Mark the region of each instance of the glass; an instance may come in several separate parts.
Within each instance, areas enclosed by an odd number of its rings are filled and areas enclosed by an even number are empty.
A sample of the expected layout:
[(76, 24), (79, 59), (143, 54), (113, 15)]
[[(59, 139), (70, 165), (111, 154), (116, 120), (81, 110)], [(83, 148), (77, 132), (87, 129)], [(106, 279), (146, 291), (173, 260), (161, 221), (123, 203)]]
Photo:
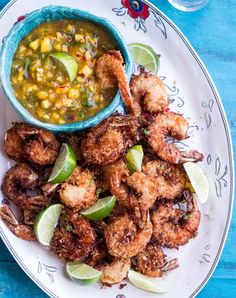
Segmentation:
[(183, 11), (195, 11), (200, 9), (206, 5), (209, 1), (210, 0), (168, 0), (170, 4), (171, 4), (176, 8)]

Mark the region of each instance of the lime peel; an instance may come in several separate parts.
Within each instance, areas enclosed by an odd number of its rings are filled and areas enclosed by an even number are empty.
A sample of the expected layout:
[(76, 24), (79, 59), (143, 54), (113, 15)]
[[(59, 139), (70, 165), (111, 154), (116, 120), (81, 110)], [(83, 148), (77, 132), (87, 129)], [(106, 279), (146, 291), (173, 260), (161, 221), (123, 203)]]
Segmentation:
[(114, 207), (116, 202), (116, 200), (115, 196), (110, 196), (98, 200), (93, 206), (82, 211), (82, 212), (80, 213), (91, 220), (98, 221), (103, 219), (110, 214)]
[(167, 288), (163, 282), (160, 282), (158, 278), (150, 277), (144, 275), (133, 270), (129, 270), (128, 274), (128, 278), (131, 283), (137, 287), (142, 289), (146, 291), (157, 293), (162, 294), (160, 293), (165, 293), (167, 292)]
[(209, 184), (206, 176), (204, 172), (200, 166), (195, 163), (191, 162), (187, 162), (183, 164), (183, 166), (187, 174), (190, 181), (191, 185), (193, 188), (200, 203), (204, 204), (207, 200), (209, 196)]
[(63, 52), (53, 52), (55, 53), (51, 53), (49, 56), (55, 59), (61, 63), (66, 71), (68, 75), (71, 82), (73, 82), (77, 75), (78, 69), (78, 65), (76, 61), (72, 56), (67, 53)]
[(144, 156), (142, 145), (136, 145), (132, 147), (128, 150), (128, 151), (125, 158), (127, 167), (130, 173), (131, 174), (135, 172), (136, 171), (141, 171), (142, 165), (143, 156)]
[(64, 182), (73, 172), (76, 166), (76, 155), (74, 151), (70, 145), (68, 144), (63, 143), (61, 147), (60, 151), (55, 163), (48, 181), (49, 182), (54, 184)]
[(40, 211), (40, 212), (37, 216), (34, 222), (34, 229), (37, 240), (43, 245), (47, 246), (49, 245), (55, 229), (58, 223), (59, 219), (62, 209), (62, 204), (53, 204), (55, 205), (51, 205), (44, 209)]
[(86, 264), (77, 262), (68, 262), (66, 265), (66, 271), (68, 275), (71, 279), (72, 280), (76, 282), (85, 284), (86, 285), (90, 285), (95, 283), (99, 281), (101, 277), (102, 273), (102, 272), (97, 270), (90, 266)]
[(159, 57), (153, 49), (153, 48), (147, 45), (140, 43), (131, 43), (133, 44), (129, 44), (129, 49), (133, 58), (134, 62), (137, 64), (144, 66), (147, 70), (152, 71), (156, 75), (159, 69), (160, 63)]

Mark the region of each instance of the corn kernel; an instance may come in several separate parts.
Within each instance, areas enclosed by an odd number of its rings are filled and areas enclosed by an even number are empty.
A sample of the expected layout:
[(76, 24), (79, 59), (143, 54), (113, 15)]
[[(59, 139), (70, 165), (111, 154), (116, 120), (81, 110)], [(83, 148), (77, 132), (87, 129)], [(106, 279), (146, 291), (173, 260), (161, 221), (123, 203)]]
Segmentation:
[(61, 51), (61, 44), (59, 43), (55, 43), (53, 47), (54, 47), (55, 50), (60, 51)]
[(68, 46), (66, 45), (62, 45), (62, 51), (67, 52), (68, 52)]
[(55, 120), (57, 120), (61, 117), (60, 116), (58, 113), (54, 112), (53, 112), (51, 117)]
[(95, 89), (94, 86), (90, 85), (88, 89), (89, 89), (90, 92), (94, 92)]
[(68, 93), (68, 97), (71, 99), (75, 99), (79, 97), (79, 90), (77, 89), (71, 88)]
[(69, 24), (68, 24), (66, 28), (67, 32), (74, 33), (75, 31), (75, 29), (73, 25)]
[(77, 76), (77, 82), (80, 83), (84, 83), (84, 81), (85, 81), (83, 77), (79, 76)]
[(86, 77), (90, 76), (92, 73), (93, 72), (91, 68), (87, 65), (84, 66), (80, 69), (79, 74), (82, 74)]
[(41, 103), (41, 107), (45, 109), (49, 108), (51, 106), (51, 102), (47, 99), (43, 100)]
[(63, 37), (62, 33), (60, 32), (56, 32), (56, 35), (57, 41), (61, 41)]
[(37, 97), (42, 100), (46, 99), (47, 97), (48, 99), (48, 93), (45, 91), (40, 91), (37, 93)]
[(41, 109), (39, 109), (37, 110), (37, 114), (41, 119), (43, 117), (44, 113), (45, 112)]
[(76, 42), (85, 43), (85, 39), (83, 34), (75, 34), (75, 40)]
[(39, 48), (40, 44), (40, 39), (37, 39), (29, 43), (29, 47), (33, 50), (37, 50)]
[(44, 114), (43, 117), (45, 120), (49, 120), (50, 118), (51, 117), (47, 114)]
[(61, 117), (61, 119), (59, 119), (58, 123), (61, 124), (65, 124), (65, 119), (64, 121)]
[(40, 49), (41, 53), (48, 52), (52, 50), (52, 46), (50, 38), (46, 37), (45, 37), (41, 40), (40, 45)]

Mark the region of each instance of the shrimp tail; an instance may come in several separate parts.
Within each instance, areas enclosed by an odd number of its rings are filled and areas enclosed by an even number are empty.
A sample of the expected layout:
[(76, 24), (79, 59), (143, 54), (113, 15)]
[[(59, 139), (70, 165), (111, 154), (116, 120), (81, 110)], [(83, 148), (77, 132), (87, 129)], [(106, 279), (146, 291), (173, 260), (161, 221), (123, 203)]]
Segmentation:
[(181, 152), (181, 156), (179, 160), (179, 163), (192, 162), (196, 162), (203, 161), (204, 159), (204, 155), (196, 150), (188, 150), (190, 151), (185, 151)]

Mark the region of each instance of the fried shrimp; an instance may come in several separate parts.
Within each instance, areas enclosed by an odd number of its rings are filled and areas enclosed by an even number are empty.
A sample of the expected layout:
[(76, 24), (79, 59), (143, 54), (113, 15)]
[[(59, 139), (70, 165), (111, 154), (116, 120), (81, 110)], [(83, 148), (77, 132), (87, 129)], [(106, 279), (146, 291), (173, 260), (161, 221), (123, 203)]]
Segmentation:
[(67, 207), (76, 209), (78, 211), (82, 209), (87, 208), (94, 204), (96, 201), (96, 185), (92, 173), (88, 170), (80, 168), (82, 167), (77, 166), (73, 173), (67, 180), (67, 181), (61, 184), (61, 188), (59, 192), (61, 202), (67, 206)]
[(156, 186), (158, 194), (158, 198), (173, 199), (181, 195), (184, 189), (187, 180), (186, 175), (184, 170), (181, 166), (177, 165), (171, 164), (162, 160), (153, 160), (149, 161), (143, 165), (142, 170), (148, 177), (152, 178)]
[(98, 269), (103, 272), (102, 273), (101, 282), (106, 285), (113, 285), (122, 282), (127, 276), (127, 274), (131, 266), (131, 263), (129, 258), (125, 259), (116, 259), (110, 264), (106, 264), (98, 266)]
[(127, 168), (125, 164), (122, 160), (120, 160), (106, 167), (105, 174), (109, 180), (112, 193), (116, 196), (117, 201), (120, 205), (130, 209), (134, 210), (136, 217), (142, 217), (148, 213), (146, 211), (152, 207), (157, 197), (157, 189), (152, 179), (145, 174), (141, 172), (135, 172), (130, 176)]
[(189, 240), (195, 236), (200, 222), (200, 212), (196, 203), (192, 198), (193, 205), (190, 211), (186, 211), (179, 209), (174, 208), (173, 204), (166, 204), (165, 206), (161, 205), (152, 215), (153, 231), (153, 236), (158, 242), (162, 246), (170, 248), (177, 248), (182, 245), (186, 244)]
[(50, 243), (50, 247), (51, 251), (61, 259), (66, 260), (77, 261), (81, 261), (91, 253), (95, 244), (96, 236), (94, 229), (91, 226), (88, 220), (75, 211), (67, 209), (63, 209), (60, 221), (60, 225), (55, 231), (53, 235), (52, 239)]
[[(178, 140), (182, 140), (187, 138), (188, 121), (181, 115), (171, 112), (164, 112), (158, 115), (154, 120), (154, 122), (149, 125), (148, 130), (149, 131), (148, 140), (149, 144), (160, 158), (168, 162), (175, 164), (181, 163), (186, 161), (185, 157), (191, 158), (192, 153), (186, 155), (186, 152), (181, 153), (181, 152), (178, 148), (171, 144), (168, 144), (165, 139), (166, 136), (170, 136)], [(193, 161), (201, 160), (203, 159), (203, 155), (197, 152), (194, 157)]]
[(24, 123), (15, 123), (13, 127), (7, 132), (5, 138), (4, 147), (5, 151), (9, 157), (17, 161), (28, 161), (36, 165), (41, 166), (50, 165), (54, 163), (58, 154), (60, 148), (59, 144), (54, 135), (50, 132), (41, 128), (34, 127), (28, 124)]
[(142, 105), (144, 110), (153, 113), (162, 112), (168, 106), (169, 102), (167, 95), (167, 91), (161, 79), (155, 75), (143, 71), (138, 75), (133, 75), (133, 76), (130, 82), (130, 87), (131, 93), (133, 97), (134, 102), (139, 103), (137, 104)]
[(126, 107), (129, 112), (134, 115), (140, 115), (140, 108), (138, 104), (134, 101), (132, 95), (131, 95), (129, 86), (125, 72), (123, 57), (119, 51), (110, 50), (99, 58), (97, 62), (96, 69), (95, 68), (97, 78), (102, 90), (105, 89), (113, 88), (118, 86), (123, 100)]
[(112, 256), (120, 258), (129, 258), (136, 255), (144, 249), (149, 241), (152, 235), (152, 225), (150, 221), (149, 214), (146, 216), (147, 220), (143, 228), (141, 229), (138, 228), (132, 219), (127, 213), (123, 216), (119, 217), (107, 226), (104, 233), (108, 251)]
[(78, 161), (80, 161), (82, 159), (81, 144), (83, 134), (81, 133), (76, 132), (72, 132), (70, 133), (60, 133), (57, 135), (57, 139), (58, 139), (60, 143), (66, 143), (70, 144), (74, 151), (76, 155)]
[(149, 243), (146, 247), (144, 251), (141, 252), (134, 257), (132, 259), (132, 264), (135, 270), (147, 276), (154, 277), (162, 277), (166, 272), (174, 269), (178, 267), (179, 266), (178, 261), (177, 259), (173, 259), (169, 261), (168, 262), (166, 256), (159, 245)]
[(18, 133), (18, 127), (21, 125), (19, 124), (15, 124), (13, 127), (6, 132), (4, 140), (4, 150), (8, 156), (10, 158), (18, 162), (22, 162), (25, 160), (24, 151), (24, 143), (21, 137)]
[(87, 163), (91, 164), (95, 164), (104, 165), (114, 162), (120, 158), (130, 146), (132, 146), (138, 137), (138, 128), (139, 126), (138, 121), (135, 117), (131, 116), (111, 116), (105, 120), (97, 126), (92, 128), (86, 133), (85, 137), (82, 142), (82, 152), (85, 159)]
[(2, 205), (0, 209), (0, 216), (12, 233), (16, 236), (24, 240), (31, 241), (37, 240), (36, 239), (33, 227), (22, 223), (19, 223), (12, 211), (8, 205)]
[(17, 164), (7, 171), (3, 180), (2, 186), (2, 190), (5, 195), (9, 199), (18, 207), (23, 210), (30, 209), (35, 209), (39, 210), (49, 204), (49, 200), (46, 196), (35, 196), (31, 197), (27, 194), (27, 190), (35, 190), (39, 185), (39, 177), (37, 173), (29, 166), (27, 164), (21, 163), (22, 164)]

